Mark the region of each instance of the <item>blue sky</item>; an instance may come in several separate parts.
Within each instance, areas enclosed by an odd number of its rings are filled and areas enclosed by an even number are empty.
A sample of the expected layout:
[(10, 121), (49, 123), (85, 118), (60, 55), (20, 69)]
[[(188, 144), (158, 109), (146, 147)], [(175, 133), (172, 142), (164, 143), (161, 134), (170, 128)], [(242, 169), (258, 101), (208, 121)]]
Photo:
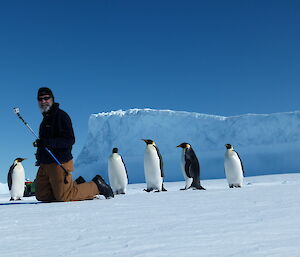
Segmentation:
[(33, 165), (34, 161), (33, 137), (11, 111), (13, 107), (20, 107), (21, 113), (36, 132), (42, 117), (37, 107), (36, 94), (39, 87), (46, 86), (51, 88), (62, 109), (68, 112), (72, 118), (77, 142), (74, 148), (74, 157), (78, 155), (86, 139), (88, 118), (91, 113), (121, 109), (138, 108), (172, 109), (228, 116), (247, 113), (268, 113), (300, 110), (300, 61), (300, 2), (295, 0), (226, 1), (154, 0), (150, 1), (128, 0), (75, 1), (53, 0), (19, 1), (0, 1), (0, 82), (2, 99), (0, 103), (1, 126), (0, 169), (0, 181), (5, 182), (8, 169), (15, 157), (28, 157), (28, 161), (24, 163), (27, 173), (27, 177), (34, 178), (36, 169)]

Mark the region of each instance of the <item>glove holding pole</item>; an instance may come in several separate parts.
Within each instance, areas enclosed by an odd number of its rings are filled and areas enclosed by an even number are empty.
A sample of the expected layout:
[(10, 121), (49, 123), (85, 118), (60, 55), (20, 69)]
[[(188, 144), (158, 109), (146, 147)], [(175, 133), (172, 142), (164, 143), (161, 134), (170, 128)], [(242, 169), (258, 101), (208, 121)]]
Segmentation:
[[(68, 182), (67, 180), (68, 172), (62, 165), (49, 149), (45, 146), (41, 146), (43, 145), (41, 140), (37, 135), (32, 129), (29, 125), (23, 118), (20, 114), (20, 112), (19, 108), (14, 108), (14, 112), (18, 117), (26, 126), (36, 138), (37, 139), (34, 143), (35, 148), (36, 147), (42, 147), (48, 152), (58, 165), (62, 168), (65, 173), (64, 183), (67, 184)], [(36, 146), (35, 145), (36, 143)]]

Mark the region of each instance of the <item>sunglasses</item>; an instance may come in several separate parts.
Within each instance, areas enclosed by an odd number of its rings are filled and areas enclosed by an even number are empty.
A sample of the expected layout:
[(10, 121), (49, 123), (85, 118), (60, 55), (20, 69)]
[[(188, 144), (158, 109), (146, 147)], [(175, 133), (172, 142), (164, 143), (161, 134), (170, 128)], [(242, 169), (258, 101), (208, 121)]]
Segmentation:
[(39, 101), (41, 102), (43, 100), (47, 101), (52, 98), (49, 96), (46, 97), (39, 97), (38, 100)]

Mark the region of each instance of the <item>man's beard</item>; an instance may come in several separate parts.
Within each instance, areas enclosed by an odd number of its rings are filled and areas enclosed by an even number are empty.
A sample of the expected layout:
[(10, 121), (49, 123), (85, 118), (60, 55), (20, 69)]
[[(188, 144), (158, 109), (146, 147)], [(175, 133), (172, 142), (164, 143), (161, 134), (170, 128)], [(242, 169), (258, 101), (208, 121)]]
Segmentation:
[(40, 111), (43, 113), (44, 113), (48, 112), (51, 108), (53, 104), (54, 103), (44, 103), (43, 105), (39, 104)]

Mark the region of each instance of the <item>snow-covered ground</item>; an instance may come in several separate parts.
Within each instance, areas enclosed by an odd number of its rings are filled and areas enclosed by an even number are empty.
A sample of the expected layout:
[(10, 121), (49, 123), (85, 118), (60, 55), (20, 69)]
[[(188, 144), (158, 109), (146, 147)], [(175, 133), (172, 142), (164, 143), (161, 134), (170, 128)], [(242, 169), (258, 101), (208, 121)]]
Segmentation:
[[(0, 206), (0, 256), (23, 256), (57, 256), (109, 256), (132, 257), (209, 256), (266, 257), (299, 256), (300, 248), (300, 207), (299, 203), (300, 187), (300, 174), (282, 174), (246, 178), (244, 187), (240, 189), (229, 189), (225, 180), (205, 180), (201, 183), (208, 189), (204, 191), (179, 191), (183, 186), (185, 182), (176, 182), (164, 183), (169, 192), (155, 193), (147, 193), (142, 191), (146, 184), (130, 184), (128, 190), (128, 195), (118, 196), (113, 199), (62, 203), (55, 203), (32, 205), (14, 205)], [(6, 202), (10, 197), (6, 194), (0, 194), (0, 202)], [(25, 198), (25, 201), (31, 201), (35, 198)]]

